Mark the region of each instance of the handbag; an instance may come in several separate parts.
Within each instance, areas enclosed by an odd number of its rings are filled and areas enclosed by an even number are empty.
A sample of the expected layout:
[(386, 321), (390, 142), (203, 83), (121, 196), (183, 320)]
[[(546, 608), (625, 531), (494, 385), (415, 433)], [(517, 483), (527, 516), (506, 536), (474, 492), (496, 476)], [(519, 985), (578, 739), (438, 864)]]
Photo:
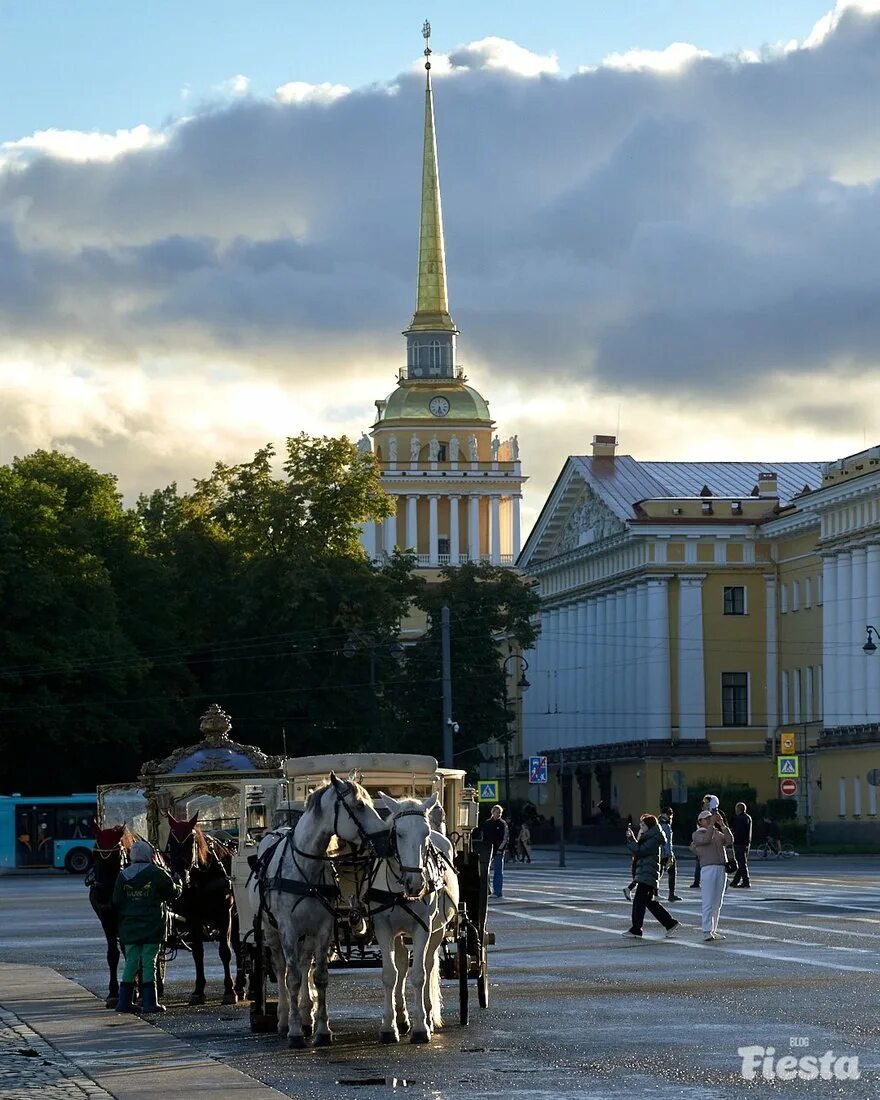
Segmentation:
[(728, 855), (726, 846), (724, 849), (724, 861), (725, 872), (728, 874), (733, 874), (737, 872), (738, 866), (735, 860)]

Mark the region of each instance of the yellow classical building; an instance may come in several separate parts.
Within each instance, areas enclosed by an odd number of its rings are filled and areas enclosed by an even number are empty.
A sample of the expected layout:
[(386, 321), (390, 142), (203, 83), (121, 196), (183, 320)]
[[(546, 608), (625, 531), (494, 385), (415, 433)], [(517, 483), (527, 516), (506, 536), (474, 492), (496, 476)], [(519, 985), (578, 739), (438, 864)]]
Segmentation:
[(550, 783), (545, 796), (569, 829), (592, 820), (601, 802), (625, 816), (657, 808), (662, 791), (680, 792), (704, 780), (749, 783), (760, 801), (780, 796), (776, 762), (782, 731), (794, 731), (799, 761), (795, 795), (799, 813), (817, 839), (878, 839), (877, 790), (880, 774), (880, 654), (865, 653), (866, 625), (880, 626), (880, 448), (833, 463), (643, 462), (618, 453), (615, 437), (596, 436), (591, 456), (570, 456), (524, 548), (519, 564), (541, 586), (541, 636), (530, 658), (530, 689), (523, 707), (521, 753), (565, 760), (561, 785)]

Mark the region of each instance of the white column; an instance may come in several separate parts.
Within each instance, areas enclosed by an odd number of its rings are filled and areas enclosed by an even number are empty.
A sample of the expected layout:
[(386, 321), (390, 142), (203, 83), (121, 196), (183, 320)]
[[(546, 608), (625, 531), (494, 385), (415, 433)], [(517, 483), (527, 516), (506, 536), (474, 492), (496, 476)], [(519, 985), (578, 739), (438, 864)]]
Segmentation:
[(479, 508), (480, 500), (479, 495), (473, 494), (468, 499), (468, 552), (469, 560), (475, 562), (479, 560), (480, 554)]
[(608, 679), (608, 595), (603, 593), (596, 599), (596, 657), (594, 662), (595, 676), (595, 715), (596, 743), (603, 744), (611, 741), (608, 710), (609, 702)]
[(500, 517), (500, 506), (501, 498), (499, 494), (491, 494), (490, 499), (490, 556), (492, 565), (499, 565), (501, 560)]
[(511, 499), (512, 511), (512, 552), (514, 563), (516, 562), (521, 550), (521, 506), (522, 494), (514, 494)]
[(361, 525), (361, 544), (369, 560), (375, 560), (376, 556), (376, 523), (372, 520), (366, 520)]
[(647, 583), (648, 590), (647, 629), (648, 652), (646, 658), (649, 685), (648, 704), (650, 716), (645, 735), (657, 739), (664, 739), (670, 737), (670, 687), (669, 664), (669, 639), (667, 577), (650, 577)]
[(418, 553), (418, 500), (419, 498), (417, 494), (407, 494), (407, 545)]
[(635, 663), (635, 708), (638, 718), (639, 738), (646, 736), (645, 731), (649, 726), (651, 721), (652, 707), (648, 692), (648, 681), (647, 668), (645, 663), (647, 651), (647, 614), (648, 592), (646, 584), (642, 582), (635, 587), (636, 602), (634, 634), (633, 659)]
[(575, 684), (575, 702), (576, 720), (574, 724), (577, 733), (573, 743), (579, 746), (586, 745), (589, 741), (586, 722), (587, 706), (587, 695), (586, 691), (587, 679), (587, 602), (582, 599), (576, 606)]
[(852, 627), (852, 557), (850, 552), (844, 551), (838, 556), (837, 604), (838, 608), (836, 638), (838, 690), (838, 705), (839, 719), (842, 724), (851, 724), (853, 720), (851, 703), (852, 683), (851, 631)]
[(823, 591), (822, 621), (823, 661), (821, 710), (823, 725), (827, 727), (839, 725), (838, 706), (837, 660), (836, 645), (837, 599), (837, 559), (835, 555), (828, 554), (823, 557), (822, 587)]
[(439, 498), (437, 494), (429, 494), (429, 534), (428, 565), (436, 567), (439, 563), (439, 541), (438, 506)]
[(598, 651), (596, 642), (597, 624), (597, 600), (593, 598), (586, 602), (585, 672), (584, 679), (585, 686), (583, 707), (584, 715), (584, 722), (587, 733), (587, 743), (592, 744), (597, 743), (596, 693), (596, 672), (595, 667)]
[(526, 658), (529, 663), (528, 677), (531, 687), (524, 693), (522, 706), (523, 756), (536, 755), (541, 747), (540, 739), (545, 706), (545, 697), (546, 685), (542, 670), (545, 661), (546, 643), (544, 631), (544, 613), (542, 609), (539, 619), (541, 631), (532, 650), (527, 653)]
[[(765, 620), (766, 650), (765, 667), (766, 689), (766, 735), (771, 744), (775, 743), (777, 728), (780, 723), (778, 700), (778, 684), (779, 680), (778, 667), (777, 596), (777, 584), (775, 575), (765, 573)], [(757, 725), (757, 715), (752, 716)]]
[(614, 741), (627, 741), (633, 739), (625, 727), (622, 702), (622, 662), (623, 592), (619, 590), (611, 594), (609, 623), (610, 633), (610, 648), (611, 666), (609, 673), (611, 700), (609, 710), (609, 724)]
[(546, 748), (553, 748), (559, 745), (559, 707), (558, 680), (559, 658), (559, 624), (560, 612), (558, 608), (553, 608), (548, 613), (548, 659), (546, 672), (547, 676), (547, 716), (546, 735), (547, 739)]
[(449, 499), (449, 513), (450, 519), (449, 528), (450, 550), (450, 563), (454, 566), (459, 566), (460, 546), (459, 515), (459, 501), (460, 499), (458, 495), (452, 495)]
[(862, 648), (865, 634), (865, 622), (874, 622), (865, 618), (867, 602), (867, 552), (864, 546), (853, 549), (851, 556), (852, 564), (852, 596), (850, 620), (850, 644), (844, 654), (850, 665), (851, 683), (851, 720), (858, 724), (867, 722), (867, 662)]
[(572, 717), (570, 701), (571, 667), (573, 662), (571, 658), (572, 622), (572, 607), (566, 606), (559, 610), (559, 651), (558, 674), (559, 706), (559, 728), (560, 744), (566, 747), (569, 743), (569, 733)]
[[(880, 628), (880, 544), (875, 543), (867, 546), (866, 565), (866, 592), (865, 623)], [(867, 721), (873, 723), (880, 722), (880, 663), (876, 659), (878, 654), (860, 654), (866, 665), (866, 683)], [(876, 796), (876, 788), (870, 787), (869, 792), (874, 791)], [(864, 623), (861, 634), (864, 636)]]
[(679, 739), (705, 739), (706, 733), (705, 708), (705, 687), (702, 586), (705, 575), (680, 575), (679, 580), (678, 694)]
[(398, 499), (397, 495), (392, 495), (395, 509), (394, 513), (384, 521), (384, 549), (387, 555), (391, 555), (397, 545), (397, 515), (396, 511)]
[(624, 684), (623, 711), (626, 723), (633, 739), (641, 738), (642, 719), (639, 702), (636, 692), (636, 676), (637, 662), (636, 658), (637, 640), (637, 591), (634, 585), (625, 590), (623, 641), (623, 664)]

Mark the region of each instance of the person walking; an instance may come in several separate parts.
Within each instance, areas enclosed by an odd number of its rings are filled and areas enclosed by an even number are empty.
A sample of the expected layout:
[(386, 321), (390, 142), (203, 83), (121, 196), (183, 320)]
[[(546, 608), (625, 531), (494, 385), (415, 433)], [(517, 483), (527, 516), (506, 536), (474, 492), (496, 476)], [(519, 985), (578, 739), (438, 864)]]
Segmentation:
[(133, 1012), (132, 999), (138, 968), (142, 973), (141, 997), (143, 1014), (163, 1013), (165, 1009), (156, 998), (156, 960), (160, 945), (165, 937), (167, 904), (179, 896), (182, 889), (169, 873), (153, 862), (153, 849), (147, 841), (139, 840), (133, 844), (130, 853), (130, 864), (121, 870), (114, 886), (112, 902), (118, 913), (118, 937), (125, 954), (125, 963), (117, 1005), (117, 1012)]
[(531, 838), (529, 825), (524, 821), (521, 826), (518, 838), (518, 845), (520, 861), (531, 863)]
[(643, 935), (643, 925), (646, 909), (665, 927), (667, 937), (673, 936), (679, 924), (657, 899), (660, 878), (661, 851), (664, 841), (664, 836), (654, 815), (646, 814), (641, 818), (645, 830), (638, 840), (629, 826), (626, 831), (626, 844), (629, 851), (636, 857), (635, 892), (632, 901), (631, 928), (623, 935), (640, 939)]
[[(718, 810), (720, 802), (717, 796), (710, 794), (705, 794), (702, 800), (701, 812), (707, 810), (714, 812)], [(695, 866), (694, 879), (690, 888), (699, 890), (701, 882), (701, 870), (699, 860), (696, 860)]]
[(735, 817), (733, 823), (734, 844), (733, 848), (736, 865), (736, 871), (730, 883), (731, 888), (751, 888), (748, 860), (749, 851), (752, 839), (752, 819), (747, 810), (747, 805), (742, 802), (738, 802), (735, 807)]
[(668, 882), (668, 899), (671, 902), (683, 900), (676, 892), (676, 860), (673, 845), (673, 829), (672, 825), (674, 813), (672, 807), (665, 807), (661, 813), (659, 820), (659, 825), (664, 837), (664, 841), (661, 851), (661, 874), (666, 871)]
[(491, 843), (490, 865), (492, 870), (492, 890), (495, 897), (502, 897), (503, 891), (503, 874), (504, 854), (508, 846), (509, 832), (508, 824), (503, 818), (503, 807), (499, 805), (494, 805), (489, 818), (483, 825), (482, 834), (484, 840)]
[(719, 812), (706, 809), (699, 814), (697, 828), (693, 834), (692, 843), (701, 871), (702, 913), (702, 929), (705, 942), (715, 941), (725, 938), (717, 930), (727, 882), (725, 864), (725, 846), (733, 843), (733, 835)]

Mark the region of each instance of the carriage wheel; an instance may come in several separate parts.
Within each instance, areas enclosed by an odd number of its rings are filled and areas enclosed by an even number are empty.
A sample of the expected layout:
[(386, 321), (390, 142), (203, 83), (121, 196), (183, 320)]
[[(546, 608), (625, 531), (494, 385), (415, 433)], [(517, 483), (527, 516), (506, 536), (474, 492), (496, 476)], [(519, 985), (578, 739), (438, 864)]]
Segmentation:
[(480, 967), (477, 979), (477, 985), (478, 1001), (481, 1008), (487, 1008), (489, 1001), (488, 957), (488, 949), (485, 943), (481, 945)]
[(469, 1008), (468, 1003), (469, 997), (468, 982), (469, 960), (467, 948), (467, 935), (464, 926), (460, 933), (457, 943), (457, 964), (459, 983), (459, 995), (460, 1023), (463, 1027), (469, 1024)]

